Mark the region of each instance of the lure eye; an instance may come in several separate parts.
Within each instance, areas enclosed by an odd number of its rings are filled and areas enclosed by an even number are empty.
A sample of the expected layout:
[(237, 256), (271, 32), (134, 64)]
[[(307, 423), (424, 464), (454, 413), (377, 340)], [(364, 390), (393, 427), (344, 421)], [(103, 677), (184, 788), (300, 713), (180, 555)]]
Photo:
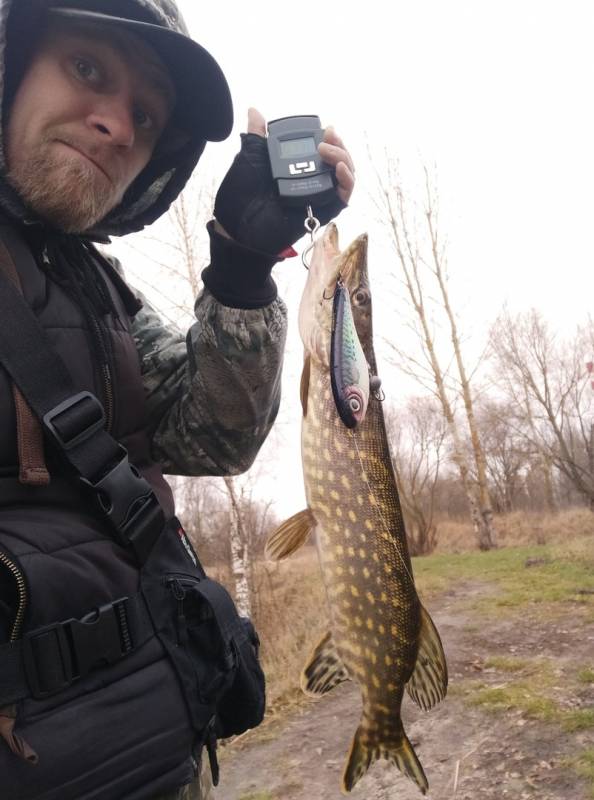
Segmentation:
[(361, 409), (361, 404), (358, 398), (354, 397), (352, 397), (349, 401), (349, 407), (352, 412), (355, 413), (359, 412)]
[(354, 292), (353, 297), (353, 301), (357, 306), (362, 306), (369, 302), (370, 297), (369, 292), (365, 289), (360, 288)]

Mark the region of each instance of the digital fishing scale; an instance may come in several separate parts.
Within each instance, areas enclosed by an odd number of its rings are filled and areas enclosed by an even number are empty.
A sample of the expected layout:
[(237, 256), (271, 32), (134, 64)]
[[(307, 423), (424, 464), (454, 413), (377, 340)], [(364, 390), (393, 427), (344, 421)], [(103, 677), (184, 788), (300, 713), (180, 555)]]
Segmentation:
[(322, 140), (324, 134), (318, 115), (304, 115), (279, 118), (268, 123), (268, 137), (267, 141), (272, 173), (281, 201), (289, 206), (323, 205), (331, 201), (335, 196), (336, 181), (334, 168), (323, 161), (318, 151), (318, 146)]

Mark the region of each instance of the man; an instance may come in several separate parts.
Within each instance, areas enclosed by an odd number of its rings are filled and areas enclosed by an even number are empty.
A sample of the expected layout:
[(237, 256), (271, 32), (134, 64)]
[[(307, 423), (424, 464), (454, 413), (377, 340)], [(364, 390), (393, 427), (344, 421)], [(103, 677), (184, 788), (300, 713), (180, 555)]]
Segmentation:
[[(200, 798), (199, 765), (202, 746), (207, 743), (214, 771), (212, 707), (221, 692), (208, 684), (221, 662), (203, 644), (219, 621), (216, 601), (210, 616), (188, 599), (206, 591), (188, 541), (174, 518), (173, 498), (162, 472), (196, 475), (238, 473), (248, 468), (271, 427), (278, 409), (286, 311), (269, 272), (302, 232), (302, 212), (285, 212), (276, 200), (267, 161), (264, 118), (252, 109), (240, 152), (217, 193), (214, 219), (209, 225), (212, 261), (203, 274), (205, 289), (196, 302), (196, 321), (185, 338), (163, 327), (154, 310), (140, 306), (118, 271), (92, 244), (140, 229), (164, 213), (186, 183), (207, 142), (225, 139), (232, 127), (231, 99), (224, 76), (213, 58), (190, 38), (173, 0), (3, 0), (0, 5), (4, 60), (0, 197), (0, 317), (0, 490), (0, 711), (0, 764), (3, 797), (54, 800)], [(337, 169), (337, 202), (317, 211), (324, 223), (346, 205), (354, 185), (352, 162), (339, 137), (329, 128), (319, 153)], [(236, 675), (236, 641), (233, 662), (221, 678)], [(181, 577), (175, 564), (187, 558)]]

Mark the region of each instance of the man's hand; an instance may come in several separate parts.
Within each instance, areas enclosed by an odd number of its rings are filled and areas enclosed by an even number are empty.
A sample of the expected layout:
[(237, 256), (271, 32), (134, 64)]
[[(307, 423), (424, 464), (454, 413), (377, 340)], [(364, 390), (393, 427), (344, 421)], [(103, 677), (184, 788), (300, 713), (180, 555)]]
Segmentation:
[[(304, 235), (305, 209), (286, 208), (281, 205), (272, 178), (266, 142), (266, 121), (260, 112), (252, 108), (248, 112), (247, 134), (241, 134), (242, 146), (220, 187), (215, 200), (215, 226), (218, 231), (253, 249), (272, 255), (277, 255)], [(335, 167), (337, 180), (337, 196), (335, 201), (323, 206), (312, 205), (314, 214), (323, 225), (330, 221), (346, 206), (354, 188), (354, 168), (352, 160), (342, 141), (332, 127), (325, 129), (323, 141), (319, 146), (319, 151), (324, 161)]]

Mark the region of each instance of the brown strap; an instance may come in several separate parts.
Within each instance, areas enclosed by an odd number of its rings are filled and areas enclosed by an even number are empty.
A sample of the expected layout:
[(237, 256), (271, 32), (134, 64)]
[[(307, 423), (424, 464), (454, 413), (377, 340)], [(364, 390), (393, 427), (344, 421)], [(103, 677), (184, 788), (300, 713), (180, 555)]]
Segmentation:
[[(13, 384), (12, 389), (16, 412), (19, 465), (19, 481), (24, 484), (40, 486), (49, 484), (50, 476), (45, 463), (42, 428), (38, 419), (34, 414), (17, 386)], [(18, 290), (22, 293), (22, 289), (17, 271), (13, 261), (4, 243), (0, 239), (0, 267)]]

